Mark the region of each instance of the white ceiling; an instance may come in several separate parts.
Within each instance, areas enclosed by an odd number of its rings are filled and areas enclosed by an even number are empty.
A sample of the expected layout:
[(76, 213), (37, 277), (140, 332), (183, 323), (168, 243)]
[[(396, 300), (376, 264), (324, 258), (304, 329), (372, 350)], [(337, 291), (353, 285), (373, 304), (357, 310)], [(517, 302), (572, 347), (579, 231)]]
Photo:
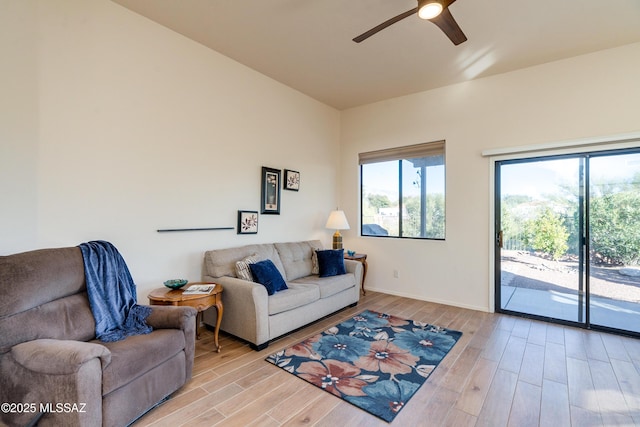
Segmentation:
[(338, 109), (343, 109), (574, 56), (640, 41), (640, 0), (457, 0), (449, 9), (468, 38), (467, 42), (455, 47), (437, 26), (416, 16), (408, 17), (359, 44), (353, 42), (352, 38), (392, 17), (418, 6), (415, 0), (111, 0), (121, 5), (219, 52), (284, 84)]

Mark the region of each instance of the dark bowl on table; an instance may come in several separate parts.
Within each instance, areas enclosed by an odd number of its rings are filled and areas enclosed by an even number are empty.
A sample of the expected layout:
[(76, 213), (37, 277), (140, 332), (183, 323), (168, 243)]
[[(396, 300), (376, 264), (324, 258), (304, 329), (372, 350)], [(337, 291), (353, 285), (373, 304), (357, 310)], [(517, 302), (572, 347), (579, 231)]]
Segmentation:
[(182, 287), (188, 283), (188, 280), (182, 279), (171, 279), (173, 280), (168, 280), (164, 282), (164, 285), (169, 288), (174, 289), (178, 289)]

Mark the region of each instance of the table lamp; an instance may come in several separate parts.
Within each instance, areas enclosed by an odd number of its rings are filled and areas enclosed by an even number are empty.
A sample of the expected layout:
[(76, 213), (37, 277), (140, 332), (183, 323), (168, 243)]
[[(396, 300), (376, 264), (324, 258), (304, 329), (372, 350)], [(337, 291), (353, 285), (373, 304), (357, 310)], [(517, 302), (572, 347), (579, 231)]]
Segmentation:
[(346, 216), (342, 210), (335, 210), (331, 212), (325, 227), (329, 229), (336, 229), (335, 233), (333, 236), (333, 243), (332, 245), (333, 249), (339, 249), (343, 248), (342, 241), (342, 237), (339, 230), (346, 230), (350, 229)]

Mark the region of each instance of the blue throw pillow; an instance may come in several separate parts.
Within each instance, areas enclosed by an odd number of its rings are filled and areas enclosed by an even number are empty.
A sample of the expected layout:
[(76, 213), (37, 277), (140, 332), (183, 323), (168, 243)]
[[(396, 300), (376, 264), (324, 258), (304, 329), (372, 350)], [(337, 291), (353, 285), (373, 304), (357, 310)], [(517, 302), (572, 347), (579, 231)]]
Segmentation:
[(346, 270), (344, 262), (344, 249), (337, 249), (335, 250), (320, 250), (316, 251), (318, 260), (319, 270), (319, 277), (327, 277), (346, 274)]
[(262, 284), (267, 289), (268, 295), (272, 295), (277, 292), (288, 288), (281, 274), (272, 261), (267, 259), (253, 264), (249, 264), (249, 266), (255, 282)]

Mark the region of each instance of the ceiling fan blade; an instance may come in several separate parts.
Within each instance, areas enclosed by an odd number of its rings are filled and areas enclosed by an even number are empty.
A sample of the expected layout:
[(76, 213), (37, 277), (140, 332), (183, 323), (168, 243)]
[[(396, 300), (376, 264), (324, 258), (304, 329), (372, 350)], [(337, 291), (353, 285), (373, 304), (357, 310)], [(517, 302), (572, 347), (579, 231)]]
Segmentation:
[(353, 39), (354, 42), (359, 43), (363, 41), (382, 30), (403, 19), (417, 13), (418, 7), (410, 10), (396, 16), (369, 30)]
[(446, 8), (436, 17), (429, 20), (439, 27), (450, 39), (455, 45), (459, 45), (467, 40), (467, 38), (459, 26), (450, 12), (448, 8)]

